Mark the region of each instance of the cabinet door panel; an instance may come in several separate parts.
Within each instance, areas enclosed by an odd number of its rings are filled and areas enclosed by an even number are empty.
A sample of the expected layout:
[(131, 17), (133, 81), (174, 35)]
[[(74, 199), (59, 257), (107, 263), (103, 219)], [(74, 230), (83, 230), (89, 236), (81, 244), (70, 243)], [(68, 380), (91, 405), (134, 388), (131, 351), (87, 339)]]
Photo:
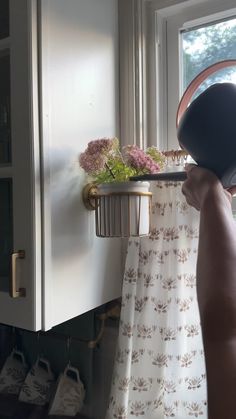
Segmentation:
[(13, 251), (13, 231), (12, 208), (12, 183), (11, 179), (0, 179), (0, 290), (3, 292), (8, 292), (8, 294), (10, 290), (11, 260), (11, 255)]
[(10, 142), (10, 53), (9, 49), (5, 49), (0, 52), (0, 164), (5, 164), (10, 163), (11, 159)]
[[(0, 288), (0, 322), (23, 328), (34, 330), (41, 328), (41, 251), (40, 212), (40, 191), (39, 186), (40, 178), (39, 167), (37, 109), (37, 98), (35, 88), (37, 77), (37, 63), (34, 55), (37, 51), (36, 34), (36, 1), (22, 0), (10, 0), (10, 92), (11, 150), (11, 162), (7, 162), (8, 168), (0, 166), (0, 178), (4, 178), (8, 169), (11, 181), (12, 211), (12, 246), (12, 254), (22, 249), (25, 253), (25, 259), (16, 259), (16, 288), (26, 288), (26, 297), (11, 298), (9, 292), (12, 276), (10, 270), (5, 290)], [(7, 191), (3, 192), (7, 199)]]
[(86, 148), (88, 141), (98, 138), (119, 135), (118, 70), (118, 43), (117, 0), (86, 0), (65, 2), (64, 0), (41, 0), (42, 66), (42, 109), (44, 176), (44, 258), (45, 262), (44, 305), (44, 328), (49, 328), (54, 325), (74, 317), (121, 295), (121, 239), (103, 239), (95, 237), (94, 214), (85, 209), (81, 197), (82, 189), (86, 181), (83, 173), (78, 164), (78, 155)]
[(1, 0), (0, 5), (0, 39), (3, 39), (8, 37), (9, 35), (9, 0)]

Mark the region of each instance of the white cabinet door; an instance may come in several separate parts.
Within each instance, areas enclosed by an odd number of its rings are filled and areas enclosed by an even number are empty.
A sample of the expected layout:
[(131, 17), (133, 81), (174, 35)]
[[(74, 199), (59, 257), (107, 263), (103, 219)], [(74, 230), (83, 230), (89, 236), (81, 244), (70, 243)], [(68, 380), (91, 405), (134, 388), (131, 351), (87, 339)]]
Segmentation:
[[(118, 135), (119, 124), (118, 77), (118, 9), (117, 0), (20, 0), (10, 0), (10, 38), (0, 42), (0, 59), (7, 53), (9, 57), (10, 78), (11, 158), (6, 162), (0, 162), (0, 196), (1, 200), (0, 211), (4, 216), (0, 222), (0, 231), (3, 237), (6, 229), (5, 240), (0, 245), (8, 247), (9, 253), (24, 254), (24, 258), (13, 258), (16, 293), (21, 288), (25, 289), (26, 295), (13, 298), (9, 295), (12, 283), (12, 271), (6, 267), (0, 271), (0, 322), (31, 330), (48, 329), (57, 324), (79, 315), (121, 295), (122, 274), (121, 257), (121, 239), (99, 239), (95, 237), (94, 215), (84, 208), (81, 198), (81, 192), (85, 182), (85, 178), (78, 164), (79, 153), (84, 150), (89, 140), (100, 137)], [(0, 262), (4, 252), (0, 253)]]
[(81, 192), (85, 182), (85, 177), (78, 163), (78, 157), (87, 145), (88, 141), (101, 137), (118, 136), (119, 122), (118, 57), (118, 0), (43, 0), (39, 2), (41, 15), (40, 39), (42, 124), (43, 194), (43, 259), (44, 263), (43, 272), (44, 281), (43, 288), (43, 328), (48, 329), (53, 326), (83, 313), (119, 296), (121, 292), (122, 269), (121, 264), (121, 240), (95, 238), (94, 214), (84, 208), (81, 197)]
[[(37, 31), (36, 24), (36, 1), (18, 0), (10, 0), (10, 35), (6, 40), (2, 40), (2, 49), (0, 57), (5, 54), (9, 57), (10, 89), (10, 108), (7, 112), (7, 118), (10, 118), (11, 140), (11, 145), (8, 158), (0, 163), (0, 174), (1, 212), (3, 216), (0, 221), (1, 237), (1, 251), (4, 255), (4, 245), (9, 253), (24, 251), (25, 259), (12, 259), (15, 270), (10, 269), (11, 257), (5, 258), (8, 264), (7, 268), (0, 267), (0, 322), (23, 328), (36, 330), (41, 328), (41, 263), (40, 190), (39, 151), (38, 143), (37, 104), (37, 48), (36, 35)], [(24, 288), (26, 295), (22, 297), (11, 298), (10, 293), (14, 278), (16, 295), (19, 288)]]

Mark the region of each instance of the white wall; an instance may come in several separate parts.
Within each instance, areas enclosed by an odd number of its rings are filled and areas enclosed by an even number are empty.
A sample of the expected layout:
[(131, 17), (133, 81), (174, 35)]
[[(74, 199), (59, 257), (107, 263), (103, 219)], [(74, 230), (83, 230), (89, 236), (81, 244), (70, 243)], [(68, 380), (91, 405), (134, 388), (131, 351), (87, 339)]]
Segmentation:
[(119, 96), (118, 73), (118, 9), (117, 0), (42, 0), (42, 75), (43, 135), (44, 147), (43, 152), (46, 175), (44, 180), (45, 190), (44, 208), (45, 220), (45, 281), (44, 290), (45, 312), (45, 328), (50, 327), (93, 308), (120, 295), (121, 279), (121, 252), (119, 239), (100, 239), (95, 237), (94, 222), (94, 213), (90, 213), (84, 208), (81, 198), (81, 193), (85, 180), (84, 175), (78, 164), (78, 154), (86, 148), (88, 141), (101, 137), (119, 135)]

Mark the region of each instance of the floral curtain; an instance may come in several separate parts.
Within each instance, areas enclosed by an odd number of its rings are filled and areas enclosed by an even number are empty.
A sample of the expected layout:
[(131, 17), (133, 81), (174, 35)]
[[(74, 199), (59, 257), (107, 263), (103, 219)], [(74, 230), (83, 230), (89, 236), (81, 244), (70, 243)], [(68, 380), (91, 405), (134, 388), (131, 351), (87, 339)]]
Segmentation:
[(198, 238), (199, 217), (197, 211), (187, 205), (181, 190), (181, 182), (152, 182), (152, 225), (150, 237), (129, 239), (123, 285), (121, 318), (110, 399), (106, 419), (128, 419), (133, 418), (158, 419), (173, 418), (184, 419), (189, 417), (207, 419), (206, 396), (206, 378), (204, 356), (198, 308), (196, 297), (196, 265)]

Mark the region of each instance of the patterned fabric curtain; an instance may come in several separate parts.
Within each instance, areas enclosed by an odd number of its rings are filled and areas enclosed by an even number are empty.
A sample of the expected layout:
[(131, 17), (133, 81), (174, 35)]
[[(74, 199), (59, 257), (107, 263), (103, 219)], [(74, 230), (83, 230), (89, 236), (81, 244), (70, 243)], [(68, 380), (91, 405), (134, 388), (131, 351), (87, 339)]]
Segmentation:
[(152, 205), (152, 223), (151, 236), (147, 238), (133, 238), (129, 240), (123, 286), (121, 315), (118, 342), (107, 419), (129, 419), (133, 418), (158, 419), (172, 418), (185, 419), (189, 417), (207, 419), (206, 394), (206, 378), (204, 356), (198, 308), (196, 297), (196, 265), (198, 238), (199, 217), (197, 211), (187, 205), (181, 191), (181, 183), (165, 182), (152, 183), (153, 200)]

